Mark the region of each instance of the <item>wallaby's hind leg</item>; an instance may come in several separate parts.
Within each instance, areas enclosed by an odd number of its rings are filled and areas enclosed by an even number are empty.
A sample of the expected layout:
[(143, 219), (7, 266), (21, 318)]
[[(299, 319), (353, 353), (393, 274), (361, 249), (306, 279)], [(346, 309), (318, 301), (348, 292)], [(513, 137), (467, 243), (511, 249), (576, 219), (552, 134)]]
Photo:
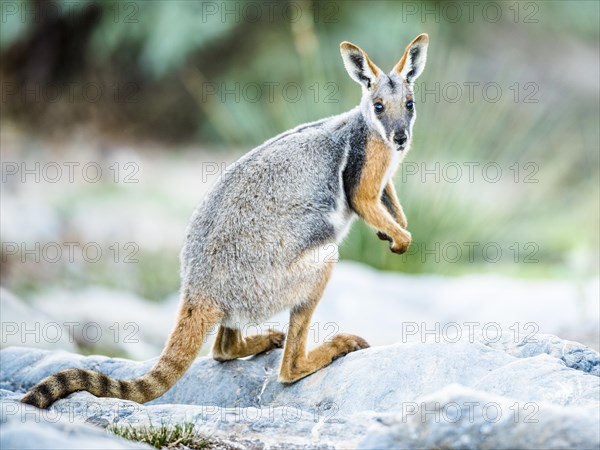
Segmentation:
[(274, 348), (281, 348), (285, 339), (285, 334), (276, 330), (272, 330), (268, 333), (243, 337), (240, 330), (225, 327), (221, 325), (219, 328), (212, 352), (213, 358), (219, 361), (225, 361), (265, 352)]
[(346, 334), (335, 335), (330, 341), (324, 343), (307, 353), (306, 348), (306, 341), (312, 315), (315, 308), (320, 300), (333, 268), (333, 264), (327, 264), (318, 283), (314, 288), (307, 302), (291, 310), (289, 328), (280, 370), (279, 381), (285, 383), (292, 383), (309, 375), (328, 365), (334, 360), (351, 352), (369, 347), (368, 343), (363, 339), (357, 336)]

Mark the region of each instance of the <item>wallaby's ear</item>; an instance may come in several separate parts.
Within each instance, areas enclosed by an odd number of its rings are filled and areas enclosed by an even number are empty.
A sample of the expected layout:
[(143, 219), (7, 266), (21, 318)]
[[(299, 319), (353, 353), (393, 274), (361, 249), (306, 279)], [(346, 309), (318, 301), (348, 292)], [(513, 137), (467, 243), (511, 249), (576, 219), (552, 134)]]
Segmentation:
[(350, 42), (345, 41), (340, 44), (340, 49), (345, 68), (352, 79), (364, 86), (365, 88), (370, 89), (375, 82), (376, 78), (381, 74), (381, 70), (372, 62), (364, 51)]
[(419, 77), (425, 67), (429, 38), (427, 34), (423, 33), (418, 36), (407, 46), (401, 59), (392, 71), (398, 73), (409, 83), (411, 83)]

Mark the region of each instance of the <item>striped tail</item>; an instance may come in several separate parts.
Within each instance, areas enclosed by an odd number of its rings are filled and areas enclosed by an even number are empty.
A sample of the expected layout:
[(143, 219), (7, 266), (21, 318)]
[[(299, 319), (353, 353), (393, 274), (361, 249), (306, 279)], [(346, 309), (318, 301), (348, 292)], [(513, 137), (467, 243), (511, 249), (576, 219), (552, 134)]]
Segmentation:
[(98, 397), (112, 397), (144, 403), (161, 396), (171, 388), (187, 370), (199, 352), (208, 329), (219, 320), (221, 316), (218, 310), (194, 303), (184, 302), (180, 309), (177, 322), (158, 361), (149, 372), (138, 378), (131, 380), (117, 380), (95, 371), (79, 369), (67, 369), (47, 377), (37, 384), (20, 401), (41, 408), (47, 408), (56, 401), (74, 392), (85, 390)]

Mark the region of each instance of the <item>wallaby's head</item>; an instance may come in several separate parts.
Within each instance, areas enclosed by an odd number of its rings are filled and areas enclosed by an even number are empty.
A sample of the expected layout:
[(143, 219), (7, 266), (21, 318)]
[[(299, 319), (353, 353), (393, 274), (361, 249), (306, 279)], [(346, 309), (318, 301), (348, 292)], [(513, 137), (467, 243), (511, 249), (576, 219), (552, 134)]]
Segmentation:
[(413, 125), (416, 117), (415, 104), (413, 97), (413, 84), (422, 72), (425, 65), (429, 40), (427, 34), (421, 34), (412, 41), (406, 48), (402, 57), (389, 74), (385, 74), (371, 61), (366, 53), (357, 46), (349, 42), (342, 42), (340, 48), (345, 67), (352, 79), (361, 84), (363, 91), (361, 102), (361, 111), (370, 129), (379, 134), (384, 141), (398, 150), (407, 150), (411, 141)]

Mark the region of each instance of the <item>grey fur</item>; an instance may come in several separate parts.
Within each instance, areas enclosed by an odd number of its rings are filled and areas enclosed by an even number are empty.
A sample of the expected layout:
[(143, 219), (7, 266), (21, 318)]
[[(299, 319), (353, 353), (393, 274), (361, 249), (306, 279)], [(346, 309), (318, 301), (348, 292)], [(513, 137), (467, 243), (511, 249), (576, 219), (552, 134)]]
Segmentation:
[(355, 215), (348, 204), (344, 189), (343, 174), (348, 165), (348, 155), (358, 137), (355, 132), (365, 129), (360, 111), (356, 108), (350, 112), (318, 122), (313, 126), (302, 125), (268, 141), (241, 158), (226, 171), (193, 214), (182, 253), (182, 286), (186, 298), (211, 298), (227, 313), (222, 323), (227, 326), (262, 320), (301, 301), (304, 287), (312, 286), (318, 281), (326, 256), (332, 256), (330, 244), (341, 241)]

